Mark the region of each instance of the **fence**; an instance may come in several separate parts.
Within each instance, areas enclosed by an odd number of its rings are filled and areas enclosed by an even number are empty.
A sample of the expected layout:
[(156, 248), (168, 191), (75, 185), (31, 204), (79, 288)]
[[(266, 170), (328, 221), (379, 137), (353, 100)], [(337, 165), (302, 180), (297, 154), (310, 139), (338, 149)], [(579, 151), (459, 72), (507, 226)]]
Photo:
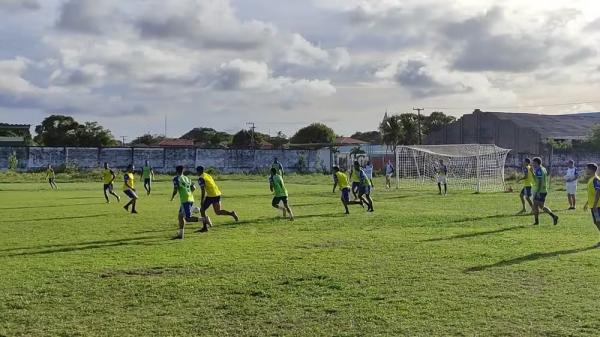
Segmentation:
[(152, 147), (140, 148), (133, 147), (111, 148), (44, 147), (0, 147), (0, 170), (8, 169), (8, 157), (15, 153), (19, 163), (18, 169), (25, 171), (40, 169), (50, 164), (56, 167), (71, 165), (84, 169), (93, 169), (101, 167), (105, 161), (115, 168), (123, 168), (132, 163), (136, 166), (142, 166), (147, 159), (151, 165), (157, 172), (172, 172), (177, 165), (183, 165), (190, 168), (200, 165), (213, 168), (225, 173), (257, 172), (271, 167), (273, 158), (277, 157), (287, 171), (306, 171), (310, 172), (329, 171), (331, 164), (331, 154), (329, 149), (311, 150), (243, 150), (221, 149), (179, 148), (156, 148)]

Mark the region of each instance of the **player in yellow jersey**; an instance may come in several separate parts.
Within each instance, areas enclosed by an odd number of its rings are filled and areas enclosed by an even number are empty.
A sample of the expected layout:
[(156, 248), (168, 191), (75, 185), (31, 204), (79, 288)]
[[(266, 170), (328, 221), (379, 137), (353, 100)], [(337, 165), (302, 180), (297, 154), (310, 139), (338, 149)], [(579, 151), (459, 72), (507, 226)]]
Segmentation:
[(351, 189), (348, 177), (346, 173), (342, 172), (338, 166), (333, 167), (334, 174), (333, 177), (334, 181), (333, 192), (334, 194), (337, 186), (339, 186), (341, 194), (341, 200), (343, 205), (345, 209), (345, 214), (350, 214), (348, 207), (348, 205), (352, 204), (356, 204), (360, 205), (364, 207), (363, 201), (350, 201), (350, 189)]
[(130, 200), (123, 208), (128, 212), (131, 205), (131, 213), (136, 214), (138, 213), (136, 209), (136, 204), (138, 197), (135, 189), (134, 172), (134, 166), (130, 164), (127, 169), (127, 173), (124, 176), (124, 181), (123, 188), (124, 194), (128, 196)]
[[(592, 214), (592, 219), (596, 227), (600, 230), (600, 211), (599, 207), (600, 195), (600, 178), (598, 175), (598, 165), (594, 163), (591, 163), (586, 165), (586, 177), (588, 178), (587, 189), (587, 201), (584, 206), (584, 210), (590, 209)], [(600, 242), (596, 245), (600, 248)]]
[(533, 173), (533, 169), (531, 165), (531, 158), (525, 158), (523, 165), (523, 170), (522, 168), (523, 176), (519, 179), (518, 179), (516, 183), (523, 182), (523, 187), (520, 193), (520, 198), (522, 205), (522, 210), (517, 214), (522, 214), (526, 213), (526, 200), (533, 212), (533, 203), (531, 199), (532, 195), (532, 187), (535, 181)]
[(178, 218), (179, 226), (178, 234), (172, 239), (184, 239), (184, 230), (186, 222), (200, 222), (200, 218), (192, 216), (192, 209), (194, 200), (193, 192), (195, 191), (195, 186), (191, 180), (184, 174), (184, 166), (176, 166), (176, 175), (173, 179), (173, 191), (171, 201), (173, 201), (176, 195), (179, 194), (181, 204), (180, 206)]
[(58, 188), (55, 181), (56, 179), (55, 171), (54, 170), (52, 166), (53, 165), (48, 165), (46, 172), (46, 176), (51, 187), (51, 189), (58, 189)]
[(200, 230), (203, 232), (208, 231), (208, 227), (213, 225), (210, 218), (206, 213), (206, 210), (212, 206), (216, 215), (223, 216), (231, 216), (236, 222), (240, 219), (235, 211), (229, 211), (221, 209), (221, 192), (212, 177), (204, 171), (204, 167), (198, 166), (196, 170), (199, 178), (198, 183), (201, 189), (201, 216), (203, 220), (204, 227)]
[(110, 203), (109, 196), (108, 198), (108, 193), (114, 196), (117, 200), (118, 201), (120, 201), (120, 197), (113, 191), (114, 187), (113, 183), (116, 178), (115, 172), (111, 169), (110, 170), (109, 164), (105, 162), (104, 165), (104, 169), (102, 172), (103, 181), (104, 185), (103, 186), (104, 196), (106, 200), (106, 203)]

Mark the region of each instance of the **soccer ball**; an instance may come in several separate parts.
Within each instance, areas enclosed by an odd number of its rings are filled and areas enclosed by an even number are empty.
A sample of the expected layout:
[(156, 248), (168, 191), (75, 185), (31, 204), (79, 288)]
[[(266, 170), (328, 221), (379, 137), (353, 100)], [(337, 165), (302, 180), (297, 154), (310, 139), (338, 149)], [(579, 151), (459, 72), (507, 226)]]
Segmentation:
[(200, 214), (201, 210), (200, 207), (193, 207), (192, 209), (192, 213), (195, 214)]

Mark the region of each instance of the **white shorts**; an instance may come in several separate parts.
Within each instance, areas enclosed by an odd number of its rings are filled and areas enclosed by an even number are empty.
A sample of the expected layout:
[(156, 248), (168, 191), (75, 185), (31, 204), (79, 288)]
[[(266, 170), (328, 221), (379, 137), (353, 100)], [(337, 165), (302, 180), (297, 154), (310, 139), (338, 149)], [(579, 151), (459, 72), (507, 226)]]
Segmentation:
[(437, 179), (437, 183), (440, 184), (447, 184), (447, 180), (446, 176), (438, 176)]
[(577, 184), (575, 183), (567, 183), (566, 186), (566, 190), (568, 194), (576, 194), (577, 190)]

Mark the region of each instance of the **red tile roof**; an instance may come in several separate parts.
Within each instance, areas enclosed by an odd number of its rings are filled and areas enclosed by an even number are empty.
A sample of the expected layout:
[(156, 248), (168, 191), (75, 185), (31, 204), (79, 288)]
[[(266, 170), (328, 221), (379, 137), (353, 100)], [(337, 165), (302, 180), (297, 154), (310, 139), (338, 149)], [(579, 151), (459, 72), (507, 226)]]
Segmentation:
[(168, 138), (163, 140), (157, 145), (164, 147), (194, 147), (194, 144), (195, 145), (193, 140), (181, 139), (172, 139)]
[(360, 140), (349, 137), (338, 137), (335, 142), (337, 143), (335, 144), (346, 145), (356, 145), (367, 144), (369, 143)]

